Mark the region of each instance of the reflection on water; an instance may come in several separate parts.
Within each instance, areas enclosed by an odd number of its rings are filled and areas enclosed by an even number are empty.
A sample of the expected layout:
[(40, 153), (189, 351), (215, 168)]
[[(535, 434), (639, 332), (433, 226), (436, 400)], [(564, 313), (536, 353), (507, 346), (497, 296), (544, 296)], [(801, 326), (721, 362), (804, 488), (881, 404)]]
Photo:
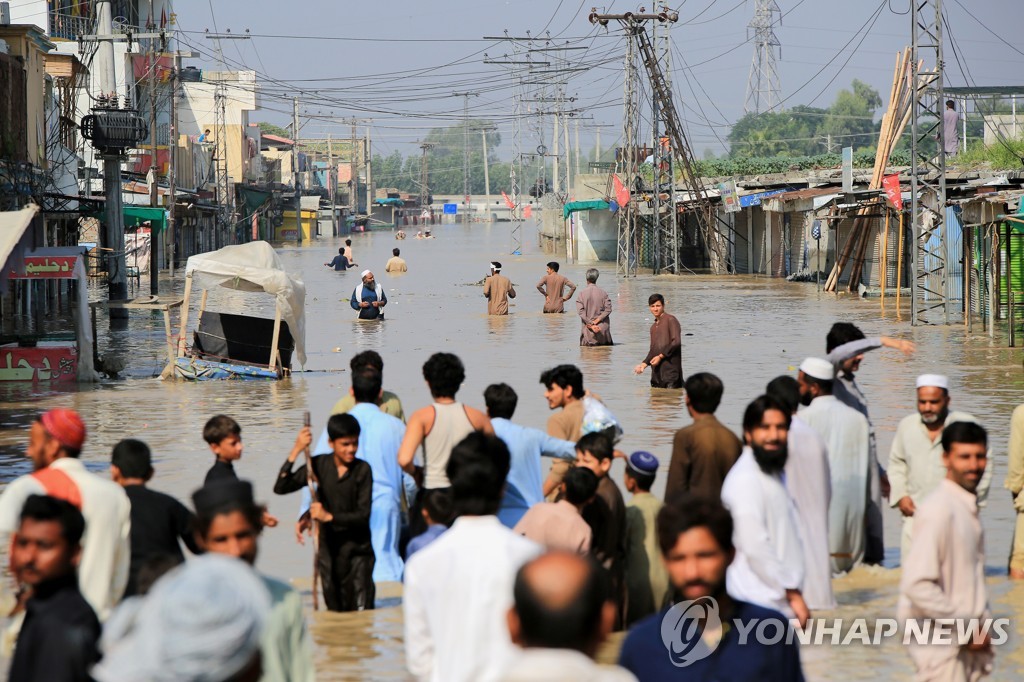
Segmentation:
[[(648, 375), (634, 376), (631, 369), (646, 355), (651, 321), (646, 297), (660, 291), (684, 328), (683, 371), (713, 371), (726, 384), (719, 420), (738, 431), (744, 406), (777, 374), (792, 373), (804, 356), (824, 354), (824, 336), (833, 322), (848, 319), (870, 335), (889, 334), (914, 339), (920, 352), (910, 360), (888, 350), (868, 354), (857, 379), (870, 401), (880, 452), (886, 457), (899, 419), (914, 411), (914, 377), (931, 370), (951, 375), (953, 407), (975, 414), (991, 430), (995, 472), (993, 496), (982, 514), (990, 570), (1003, 573), (1014, 521), (1009, 496), (1001, 493), (1010, 413), (1024, 394), (1020, 353), (979, 330), (969, 336), (963, 327), (913, 328), (898, 320), (893, 301), (851, 300), (818, 293), (813, 286), (756, 277), (615, 277), (613, 264), (602, 264), (600, 284), (612, 298), (612, 347), (579, 348), (580, 321), (571, 302), (565, 314), (541, 314), (543, 298), (532, 289), (549, 257), (538, 252), (529, 236), (524, 256), (508, 256), (508, 224), (489, 226), (439, 226), (436, 240), (407, 240), (400, 246), (410, 271), (402, 277), (381, 277), (389, 299), (385, 322), (358, 322), (348, 302), (359, 272), (335, 273), (322, 265), (338, 248), (340, 239), (279, 250), (286, 267), (300, 274), (307, 286), (307, 370), (281, 382), (168, 383), (151, 377), (163, 367), (163, 317), (133, 312), (130, 332), (111, 332), (102, 318), (99, 324), (100, 346), (128, 357), (127, 379), (76, 390), (40, 392), (19, 385), (0, 386), (0, 480), (8, 481), (28, 469), (22, 458), (28, 422), (41, 410), (57, 405), (74, 407), (84, 414), (90, 431), (83, 459), (97, 471), (106, 468), (111, 447), (122, 437), (142, 437), (154, 450), (156, 473), (152, 486), (186, 499), (200, 483), (213, 458), (200, 433), (209, 416), (223, 412), (240, 420), (245, 450), (237, 471), (254, 482), (259, 496), (282, 523), (264, 534), (258, 566), (271, 575), (308, 582), (311, 549), (296, 546), (291, 529), (299, 498), (272, 495), (273, 479), (309, 409), (316, 429), (323, 425), (335, 400), (349, 389), (348, 362), (353, 353), (372, 347), (385, 359), (385, 387), (401, 396), (407, 413), (430, 402), (420, 369), (429, 354), (443, 350), (459, 354), (468, 372), (459, 398), (482, 409), (482, 392), (488, 384), (505, 381), (520, 394), (516, 422), (543, 428), (550, 414), (538, 379), (544, 368), (574, 362), (584, 371), (586, 387), (603, 398), (625, 427), (621, 450), (648, 450), (661, 459), (662, 473), (653, 492), (662, 495), (673, 432), (689, 422), (680, 392), (650, 388)], [(349, 615), (317, 614), (313, 627), (322, 679), (403, 679), (400, 606)], [(810, 679), (904, 678), (910, 665), (899, 646), (866, 651), (849, 647), (808, 651)], [(876, 617), (893, 615), (898, 574), (877, 569), (837, 581), (842, 614)], [(488, 317), (479, 282), (489, 261), (497, 257), (519, 292), (508, 317)], [(272, 316), (271, 298), (216, 289), (210, 293), (207, 308)], [(396, 242), (390, 232), (352, 236), (362, 267), (381, 270)], [(994, 611), (1020, 614), (1020, 587), (992, 578)], [(899, 547), (900, 519), (888, 508), (885, 516), (887, 547)], [(1016, 642), (1000, 650), (997, 665), (1019, 663)], [(581, 283), (585, 267), (565, 265), (561, 272)], [(180, 278), (163, 284), (165, 297), (183, 290)], [(622, 463), (615, 463), (612, 476), (621, 483)], [(396, 593), (379, 592), (393, 605)]]

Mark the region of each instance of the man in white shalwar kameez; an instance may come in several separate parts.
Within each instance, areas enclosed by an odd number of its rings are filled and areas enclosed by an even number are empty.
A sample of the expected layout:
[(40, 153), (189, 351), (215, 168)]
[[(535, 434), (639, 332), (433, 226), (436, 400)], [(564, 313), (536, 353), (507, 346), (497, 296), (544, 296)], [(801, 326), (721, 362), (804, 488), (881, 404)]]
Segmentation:
[(735, 557), (726, 574), (727, 591), (733, 598), (776, 610), (804, 625), (810, 613), (801, 593), (804, 576), (804, 561), (794, 505), (781, 479), (787, 457), (787, 436), (790, 418), (782, 403), (769, 396), (760, 396), (748, 406), (744, 415), (744, 436), (746, 445), (741, 455), (726, 477), (722, 489), (722, 501), (733, 515)]
[(859, 412), (845, 405), (832, 395), (833, 383), (833, 365), (825, 359), (808, 358), (801, 364), (798, 379), (800, 385), (801, 401), (806, 407), (799, 413), (800, 418), (816, 431), (825, 443), (828, 455), (832, 497), (830, 501), (828, 525), (832, 572), (837, 575), (847, 572), (863, 560), (865, 548), (865, 515), (869, 492), (869, 426), (866, 418)]
[(832, 577), (828, 533), (828, 519), (831, 485), (826, 447), (818, 433), (796, 415), (800, 400), (799, 385), (793, 376), (783, 375), (768, 383), (766, 393), (780, 401), (792, 416), (787, 439), (787, 456), (784, 480), (786, 489), (796, 505), (797, 521), (803, 548), (805, 576), (802, 594), (810, 610), (814, 611), (835, 609), (836, 605), (831, 582)]
[[(911, 543), (916, 506), (935, 489), (946, 476), (946, 469), (942, 461), (941, 435), (944, 428), (953, 422), (977, 422), (973, 415), (949, 410), (950, 399), (948, 378), (942, 375), (924, 374), (916, 380), (917, 413), (907, 416), (899, 423), (889, 457), (889, 467), (891, 490), (890, 504), (903, 514), (903, 526), (901, 540), (901, 562), (906, 559)], [(977, 490), (977, 497), (980, 507), (985, 505), (991, 481), (991, 468), (987, 468)]]
[[(976, 494), (987, 465), (987, 435), (980, 425), (970, 422), (954, 422), (942, 434), (943, 460), (948, 474), (919, 506), (915, 514), (915, 530), (913, 542), (903, 569), (898, 607), (898, 618), (918, 620), (919, 630), (935, 626), (934, 619), (954, 619), (952, 641), (917, 641), (911, 635), (909, 652), (916, 669), (917, 682), (975, 682), (991, 672), (993, 656), (987, 620), (991, 618), (985, 581), (983, 532), (978, 513)], [(957, 631), (968, 633), (962, 640)]]

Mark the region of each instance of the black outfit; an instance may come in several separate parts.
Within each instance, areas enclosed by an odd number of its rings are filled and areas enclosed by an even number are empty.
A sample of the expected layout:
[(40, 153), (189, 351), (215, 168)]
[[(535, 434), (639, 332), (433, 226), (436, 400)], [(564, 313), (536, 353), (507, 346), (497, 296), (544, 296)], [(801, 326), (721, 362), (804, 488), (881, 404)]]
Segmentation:
[(590, 555), (607, 570), (613, 599), (617, 606), (615, 626), (618, 630), (624, 624), (625, 610), (625, 587), (624, 574), (626, 507), (617, 485), (606, 476), (600, 479), (596, 494), (589, 504), (582, 509), (582, 517), (592, 530)]
[(173, 497), (147, 488), (142, 485), (131, 485), (124, 488), (131, 504), (131, 557), (129, 578), (124, 597), (128, 597), (137, 594), (136, 579), (139, 568), (148, 558), (160, 555), (168, 555), (183, 563), (184, 559), (179, 542), (179, 537), (193, 554), (198, 554), (202, 552), (196, 543), (193, 531), (193, 515), (183, 504)]
[(213, 483), (226, 480), (231, 481), (238, 480), (238, 477), (231, 462), (224, 462), (218, 459), (208, 471), (204, 480), (204, 486)]
[(93, 610), (82, 596), (78, 588), (76, 574), (38, 585), (26, 606), (26, 616), (19, 635), (8, 678), (13, 681), (86, 682), (90, 680), (88, 670), (99, 658), (97, 645), (101, 632), (101, 626)]
[[(375, 587), (372, 577), (375, 559), (371, 542), (370, 519), (372, 492), (372, 473), (369, 464), (359, 458), (353, 461), (339, 480), (337, 466), (332, 455), (312, 457), (312, 465), (318, 482), (316, 499), (333, 517), (331, 523), (319, 523), (319, 570), (325, 603), (330, 611), (354, 611), (374, 608)], [(276, 494), (285, 494), (303, 489), (307, 486), (307, 474), (305, 465), (292, 472), (293, 463), (286, 461), (280, 470), (274, 489)]]

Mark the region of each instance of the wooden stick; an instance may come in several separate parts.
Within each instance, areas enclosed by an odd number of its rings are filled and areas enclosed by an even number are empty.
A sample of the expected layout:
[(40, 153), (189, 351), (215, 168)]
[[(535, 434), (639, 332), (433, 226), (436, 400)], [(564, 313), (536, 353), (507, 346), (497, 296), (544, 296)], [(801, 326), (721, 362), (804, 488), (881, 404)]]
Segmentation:
[(881, 297), (884, 306), (885, 293), (887, 282), (888, 254), (887, 252), (888, 240), (888, 235), (890, 220), (890, 211), (887, 204), (883, 204), (885, 209), (885, 217), (882, 250), (882, 258), (880, 259), (882, 264), (880, 275)]
[[(310, 519), (314, 550), (313, 563), (312, 594), (313, 611), (319, 610), (318, 586), (319, 580), (319, 523), (311, 515)], [(311, 504), (317, 502), (316, 491), (317, 481), (313, 468), (310, 447), (306, 446), (304, 453), (307, 475), (307, 484), (311, 497)], [(311, 426), (311, 415), (307, 410), (304, 414), (304, 426), (308, 428)]]
[(898, 242), (897, 265), (896, 297), (897, 311), (898, 315), (901, 295), (901, 281), (903, 262), (904, 234), (904, 212), (902, 209), (899, 214), (899, 233)]

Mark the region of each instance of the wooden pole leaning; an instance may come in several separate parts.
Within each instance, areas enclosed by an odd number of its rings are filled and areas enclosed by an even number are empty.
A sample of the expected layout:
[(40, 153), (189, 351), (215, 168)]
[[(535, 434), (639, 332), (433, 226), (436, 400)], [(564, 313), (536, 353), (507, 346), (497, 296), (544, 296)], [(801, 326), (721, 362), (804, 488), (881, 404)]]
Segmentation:
[[(317, 611), (319, 607), (318, 587), (319, 583), (319, 522), (311, 516), (311, 532), (314, 551), (313, 556), (312, 597), (313, 610)], [(317, 482), (313, 467), (310, 447), (306, 446), (304, 453), (307, 475), (307, 484), (311, 497), (311, 504), (317, 501)], [(308, 428), (311, 424), (311, 415), (307, 410), (304, 414), (304, 426)]]

